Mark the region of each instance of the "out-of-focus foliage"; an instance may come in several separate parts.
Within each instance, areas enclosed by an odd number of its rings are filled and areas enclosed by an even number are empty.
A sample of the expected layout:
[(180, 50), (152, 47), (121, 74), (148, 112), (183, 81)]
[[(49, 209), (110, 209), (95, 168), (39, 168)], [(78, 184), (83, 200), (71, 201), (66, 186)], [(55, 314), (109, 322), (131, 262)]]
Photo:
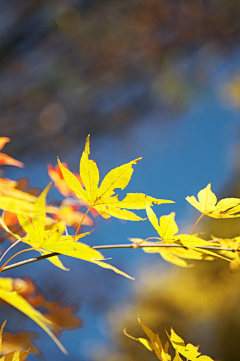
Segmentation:
[[(24, 279), (17, 278), (9, 280), (12, 282), (12, 293), (18, 294), (18, 299), (24, 300), (26, 305), (28, 304), (29, 309), (35, 310), (35, 314), (41, 315), (37, 310), (41, 310), (42, 315), (42, 320), (46, 321), (54, 334), (59, 338), (61, 335), (62, 331), (68, 330), (69, 331), (74, 330), (82, 326), (82, 321), (76, 314), (80, 305), (63, 305), (63, 300), (55, 297), (54, 301), (49, 301), (46, 296), (47, 291), (44, 288), (44, 292), (38, 289), (38, 288), (33, 280), (29, 278)], [(19, 325), (19, 313), (12, 307), (8, 306), (7, 299), (5, 303), (1, 298), (1, 310), (8, 319), (10, 325), (10, 329), (4, 333), (4, 337), (2, 347), (2, 355), (18, 349), (22, 350), (25, 349), (30, 348), (32, 353), (36, 354), (39, 357), (44, 354), (44, 350), (39, 348), (35, 343), (36, 340), (40, 338), (40, 328), (35, 332), (33, 332), (20, 321), (20, 327), (15, 328), (11, 325)], [(16, 308), (20, 308), (20, 304), (16, 303)], [(16, 317), (15, 323), (12, 321)], [(20, 319), (24, 319), (22, 316)]]
[(172, 327), (185, 339), (194, 344), (201, 344), (202, 353), (209, 355), (214, 359), (219, 359), (226, 361), (238, 359), (239, 350), (238, 343), (238, 337), (240, 330), (240, 316), (238, 310), (240, 291), (236, 285), (240, 280), (240, 273), (230, 274), (227, 265), (221, 261), (212, 263), (200, 262), (191, 270), (175, 267), (167, 274), (163, 274), (163, 268), (155, 264), (141, 270), (141, 278), (138, 285), (134, 284), (135, 288), (133, 293), (132, 300), (129, 304), (117, 309), (113, 309), (109, 315), (109, 319), (111, 327), (112, 343), (115, 342), (115, 347), (111, 353), (109, 349), (100, 349), (98, 354), (93, 355), (93, 361), (135, 361), (152, 361), (156, 360), (156, 356), (126, 338), (123, 334), (122, 330), (127, 327), (127, 332), (131, 335), (141, 336), (135, 320), (140, 316), (153, 332), (159, 332), (160, 339), (165, 340), (164, 327), (168, 329)]
[[(0, 153), (0, 164), (3, 165), (12, 165), (20, 167), (22, 167), (24, 166), (23, 163), (16, 160), (6, 154), (2, 153)], [(1, 137), (0, 142), (0, 151), (3, 148), (6, 143), (10, 141), (10, 138), (5, 137)]]
[[(58, 336), (60, 336), (61, 330), (64, 329), (72, 330), (82, 325), (82, 321), (75, 315), (76, 307), (72, 306), (62, 306), (59, 302), (55, 301), (50, 302), (45, 298), (44, 294), (37, 289), (35, 284), (30, 278), (22, 279), (17, 278), (12, 281), (13, 290), (34, 308), (42, 308), (45, 319), (49, 320), (53, 331)], [(40, 355), (40, 351), (34, 343), (34, 339), (38, 338), (38, 334), (31, 332), (19, 332), (15, 333), (5, 332), (5, 336), (3, 342), (3, 354), (12, 351), (18, 347), (29, 347), (33, 353)], [(3, 303), (2, 299), (0, 303)]]
[[(166, 329), (167, 336), (175, 350), (175, 356), (173, 361), (182, 361), (180, 355), (185, 357), (189, 361), (214, 361), (209, 357), (201, 354), (198, 350), (200, 346), (195, 346), (189, 343), (186, 346), (183, 339), (175, 333), (172, 327), (169, 334)], [(148, 337), (150, 339), (140, 338), (136, 338), (130, 335), (124, 330), (125, 335), (132, 339), (138, 341), (146, 347), (149, 351), (154, 351), (157, 357), (161, 361), (171, 361), (171, 356), (168, 352), (169, 348), (169, 342), (167, 341), (164, 347), (160, 338), (158, 334), (154, 334), (148, 327), (144, 325), (142, 321), (139, 318), (138, 320), (144, 332)]]
[(63, 352), (67, 354), (66, 350), (51, 330), (50, 328), (52, 324), (50, 320), (43, 316), (42, 313), (35, 309), (25, 298), (18, 294), (18, 289), (14, 289), (14, 281), (11, 277), (5, 278), (0, 277), (0, 299), (4, 301), (12, 306), (16, 308), (30, 318), (42, 328), (54, 341)]
[[(11, 352), (0, 358), (0, 361), (24, 361), (29, 353), (30, 353), (30, 349), (29, 349), (25, 351), (15, 351)], [(5, 321), (1, 327), (0, 332), (0, 355), (2, 352), (2, 335), (3, 329), (5, 325), (6, 321)]]
[[(186, 1), (180, 0), (134, 0), (130, 2), (126, 0), (63, 0), (57, 1), (32, 0), (28, 1), (2, 0), (0, 6), (0, 95), (0, 120), (2, 133), (15, 138), (15, 143), (10, 145), (11, 153), (18, 149), (35, 151), (43, 149), (60, 151), (78, 144), (80, 135), (101, 130), (109, 131), (123, 127), (152, 109), (162, 108), (172, 111), (182, 109), (191, 99), (194, 81), (201, 81), (207, 76), (213, 64), (204, 69), (201, 65), (201, 60), (207, 50), (212, 50), (224, 54), (240, 40), (239, 4), (238, 0), (190, 0)], [(197, 49), (199, 50), (192, 70), (185, 65), (177, 64), (178, 58)]]
[[(227, 264), (220, 261), (212, 263), (195, 262), (195, 267), (190, 270), (173, 266), (165, 275), (162, 267), (155, 264), (141, 270), (140, 275), (141, 280), (134, 290), (131, 304), (125, 305), (124, 309), (114, 309), (109, 315), (112, 336), (115, 343), (115, 349), (111, 352), (104, 348), (94, 357), (94, 361), (147, 361), (154, 361), (156, 357), (125, 338), (121, 331), (126, 327), (130, 335), (140, 335), (136, 323), (136, 319), (139, 315), (152, 330), (158, 332), (161, 339), (166, 339), (163, 330), (164, 325), (168, 329), (172, 326), (184, 338), (195, 344), (201, 344), (201, 349), (204, 354), (209, 354), (215, 359), (226, 361), (237, 360), (239, 356), (238, 337), (240, 330), (240, 313), (238, 313), (240, 292), (238, 285), (240, 281), (240, 272), (230, 273)], [(235, 247), (240, 233), (239, 219), (231, 219), (219, 220), (209, 217), (205, 217), (202, 225), (206, 231), (203, 238), (209, 238), (212, 233), (215, 239), (221, 236), (220, 242), (224, 246), (231, 246)], [(226, 186), (226, 190), (218, 198), (240, 197), (239, 173), (236, 173), (236, 178)], [(222, 253), (238, 261), (238, 252), (226, 252)], [(230, 271), (239, 270), (239, 263), (230, 263)], [(233, 238), (237, 238), (236, 243)]]

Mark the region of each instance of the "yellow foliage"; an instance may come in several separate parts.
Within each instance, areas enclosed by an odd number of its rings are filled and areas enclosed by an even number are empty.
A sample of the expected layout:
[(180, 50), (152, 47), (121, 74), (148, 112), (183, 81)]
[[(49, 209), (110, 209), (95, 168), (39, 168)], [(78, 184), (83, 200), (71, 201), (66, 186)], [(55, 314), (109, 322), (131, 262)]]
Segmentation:
[(50, 321), (34, 308), (20, 295), (14, 290), (13, 283), (13, 278), (0, 278), (0, 298), (20, 311), (26, 315), (30, 318), (42, 328), (54, 341), (63, 352), (67, 355), (67, 352), (57, 338), (49, 328), (53, 323)]
[[(191, 267), (192, 265), (187, 263), (183, 258), (197, 260), (212, 260), (216, 257), (225, 259), (226, 260), (230, 259), (203, 248), (212, 245), (216, 245), (215, 241), (210, 242), (193, 235), (184, 234), (174, 235), (178, 231), (178, 227), (175, 221), (175, 213), (170, 213), (172, 214), (161, 216), (159, 222), (156, 215), (150, 206), (147, 201), (146, 209), (149, 220), (160, 236), (160, 242), (152, 242), (131, 238), (130, 241), (137, 243), (141, 243), (142, 246), (147, 245), (149, 246), (154, 245), (161, 245), (161, 247), (143, 247), (143, 250), (147, 253), (159, 253), (165, 260), (181, 267)], [(164, 247), (164, 243), (169, 246)]]
[[(209, 357), (204, 355), (200, 356), (202, 354), (198, 350), (199, 346), (194, 346), (189, 343), (186, 346), (183, 339), (175, 333), (172, 327), (171, 330), (170, 336), (166, 330), (166, 333), (172, 345), (175, 350), (175, 356), (174, 360), (178, 361), (182, 360), (179, 354), (185, 357), (187, 361), (214, 361)], [(171, 361), (171, 357), (168, 352), (169, 347), (169, 343), (167, 341), (164, 348), (163, 348), (161, 339), (158, 334), (154, 334), (150, 329), (141, 322), (140, 318), (137, 319), (146, 335), (148, 336), (149, 340), (142, 338), (136, 338), (131, 336), (124, 330), (125, 335), (143, 344), (149, 351), (154, 351), (156, 355), (160, 361)]]
[(93, 160), (89, 159), (90, 149), (90, 136), (88, 136), (86, 142), (85, 149), (82, 154), (80, 162), (80, 177), (84, 184), (85, 188), (84, 190), (80, 182), (73, 173), (68, 170), (58, 159), (58, 162), (64, 178), (68, 185), (76, 195), (79, 198), (83, 200), (92, 208), (96, 209), (104, 218), (108, 218), (111, 216), (122, 219), (136, 221), (145, 220), (126, 209), (146, 209), (146, 201), (151, 204), (174, 203), (173, 201), (154, 198), (141, 193), (128, 193), (122, 201), (119, 202), (118, 195), (114, 195), (117, 188), (124, 189), (128, 184), (131, 178), (133, 171), (132, 166), (138, 162), (141, 158), (138, 158), (128, 163), (111, 170), (105, 177), (99, 188), (99, 171), (97, 165)]
[(227, 198), (220, 200), (217, 204), (217, 198), (211, 190), (211, 183), (209, 183), (206, 188), (205, 188), (198, 193), (198, 202), (194, 196), (186, 197), (186, 200), (194, 207), (200, 211), (203, 215), (207, 215), (214, 218), (229, 218), (240, 217), (240, 199), (236, 198)]
[[(15, 351), (11, 352), (0, 358), (0, 361), (24, 361), (29, 353), (30, 353), (30, 349), (26, 350), (28, 351)], [(1, 354), (2, 346), (2, 335), (3, 329), (6, 323), (6, 320), (2, 325), (0, 331), (0, 352)]]

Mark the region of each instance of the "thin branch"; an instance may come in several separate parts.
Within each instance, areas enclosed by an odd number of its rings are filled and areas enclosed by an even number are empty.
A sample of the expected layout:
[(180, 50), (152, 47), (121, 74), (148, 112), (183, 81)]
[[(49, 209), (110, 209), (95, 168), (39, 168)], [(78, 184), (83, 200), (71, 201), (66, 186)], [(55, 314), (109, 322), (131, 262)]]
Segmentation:
[[(63, 255), (54, 251), (53, 253), (51, 253), (40, 256), (22, 261), (13, 264), (8, 266), (3, 267), (1, 271), (2, 272), (22, 266), (26, 264), (29, 264), (35, 262), (55, 256)], [(134, 249), (134, 243), (132, 244), (127, 244), (109, 245), (93, 246), (92, 248), (97, 250), (110, 249)], [(152, 245), (139, 245), (139, 248), (149, 248), (147, 247), (153, 248), (157, 247), (158, 248), (164, 247), (165, 248), (187, 248), (183, 246), (176, 244), (154, 244)], [(229, 251), (236, 252), (237, 250), (233, 248), (222, 247), (216, 246), (201, 246), (197, 247), (193, 247), (195, 248), (202, 249), (206, 249), (224, 251)]]

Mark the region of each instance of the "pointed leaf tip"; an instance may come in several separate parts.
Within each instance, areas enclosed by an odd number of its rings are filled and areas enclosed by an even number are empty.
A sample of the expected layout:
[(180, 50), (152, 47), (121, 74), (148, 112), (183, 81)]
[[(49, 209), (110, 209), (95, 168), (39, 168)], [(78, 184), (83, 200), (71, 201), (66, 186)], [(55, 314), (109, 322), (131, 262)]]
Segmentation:
[(89, 134), (86, 139), (85, 150), (85, 151), (87, 154), (88, 156), (90, 153), (90, 134)]
[(109, 218), (112, 216), (121, 219), (136, 221), (146, 220), (136, 215), (127, 209), (146, 209), (146, 198), (150, 204), (173, 203), (172, 201), (153, 198), (140, 193), (129, 193), (123, 200), (119, 201), (117, 193), (115, 194), (117, 188), (122, 190), (128, 185), (134, 170), (133, 165), (137, 164), (143, 157), (140, 157), (120, 166), (110, 170), (104, 178), (99, 187), (99, 171), (96, 162), (89, 158), (90, 150), (90, 133), (86, 139), (85, 148), (82, 154), (80, 162), (79, 173), (85, 188), (85, 190), (76, 177), (57, 159), (62, 175), (70, 189), (75, 193), (77, 197), (81, 199), (91, 207), (89, 208), (94, 208), (103, 218)]

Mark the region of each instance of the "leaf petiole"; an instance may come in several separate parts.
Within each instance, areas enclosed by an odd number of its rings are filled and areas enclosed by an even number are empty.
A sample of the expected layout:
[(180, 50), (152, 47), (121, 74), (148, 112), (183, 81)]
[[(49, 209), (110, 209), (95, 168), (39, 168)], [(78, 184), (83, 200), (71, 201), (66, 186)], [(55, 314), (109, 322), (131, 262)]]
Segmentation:
[(4, 263), (4, 264), (0, 269), (0, 274), (6, 266), (13, 258), (22, 253), (25, 252), (33, 250), (37, 250), (39, 248), (29, 248), (27, 249), (22, 250), (15, 254), (9, 259), (8, 260), (8, 261)]
[(5, 252), (3, 254), (0, 259), (0, 263), (1, 262), (5, 255), (15, 246), (22, 240), (20, 239), (18, 239), (18, 240), (14, 242), (11, 246), (9, 246)]
[(139, 242), (136, 242), (132, 244), (132, 248), (135, 249), (137, 249), (141, 244), (142, 246), (142, 243), (150, 239), (157, 239), (161, 241), (162, 239), (158, 237), (149, 237)]
[(190, 235), (192, 235), (197, 225), (204, 216), (206, 214), (202, 213), (200, 217), (199, 217), (195, 223), (191, 232)]
[(75, 234), (73, 241), (75, 241), (75, 239), (77, 236), (79, 229), (80, 229), (83, 222), (85, 218), (91, 209), (92, 207), (91, 205), (87, 210), (83, 217), (82, 218), (82, 219), (79, 225), (78, 226), (76, 231)]

